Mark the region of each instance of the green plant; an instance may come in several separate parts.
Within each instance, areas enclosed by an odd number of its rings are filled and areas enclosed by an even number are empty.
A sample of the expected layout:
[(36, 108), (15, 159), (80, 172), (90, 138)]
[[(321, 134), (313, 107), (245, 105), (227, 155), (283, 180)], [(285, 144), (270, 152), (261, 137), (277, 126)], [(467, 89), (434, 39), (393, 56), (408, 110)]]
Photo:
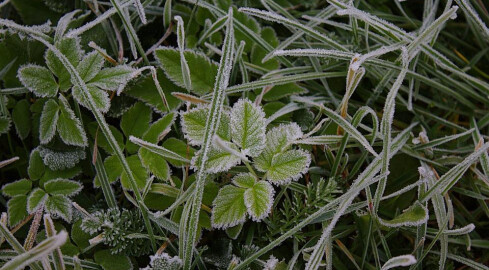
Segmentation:
[(0, 5), (0, 176), (3, 181), (0, 202), (5, 209), (0, 218), (0, 269), (128, 269), (391, 269), (395, 267), (453, 269), (465, 267), (487, 269), (489, 240), (487, 236), (489, 181), (488, 109), (489, 77), (484, 67), (488, 65), (489, 19), (487, 3), (477, 0), (407, 2), (378, 0), (278, 1), (184, 0), (37, 1), (4, 0)]

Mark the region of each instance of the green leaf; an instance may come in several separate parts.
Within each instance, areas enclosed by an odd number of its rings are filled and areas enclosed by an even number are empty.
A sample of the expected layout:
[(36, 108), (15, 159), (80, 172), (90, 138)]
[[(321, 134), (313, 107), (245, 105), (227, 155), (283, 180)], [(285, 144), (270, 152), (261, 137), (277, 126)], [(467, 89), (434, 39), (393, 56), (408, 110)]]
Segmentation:
[(72, 196), (78, 193), (82, 188), (83, 187), (79, 182), (66, 179), (55, 179), (47, 181), (44, 185), (44, 188), (46, 192), (52, 195), (59, 195)]
[[(183, 54), (189, 66), (191, 83), (192, 87), (192, 92), (198, 95), (202, 95), (208, 93), (213, 89), (218, 67), (216, 63), (212, 62), (208, 57), (201, 53), (195, 52), (196, 51), (185, 50)], [(167, 77), (179, 87), (185, 88), (182, 72), (182, 67), (180, 59), (180, 54), (177, 49), (165, 47), (155, 50), (155, 58), (158, 59)]]
[(41, 156), (39, 150), (36, 149), (31, 152), (29, 160), (28, 174), (31, 180), (36, 180), (40, 179), (43, 175), (45, 171), (45, 166)]
[(58, 123), (60, 107), (56, 101), (50, 98), (44, 105), (41, 116), (40, 120), (39, 133), (39, 139), (41, 143), (46, 144), (51, 141), (55, 134), (57, 125)]
[[(137, 155), (127, 157), (127, 161), (135, 179), (137, 185), (139, 189), (143, 189), (145, 186), (148, 178), (148, 174), (146, 170), (142, 164), (141, 161)], [(127, 189), (132, 190), (129, 180), (125, 171), (123, 171), (121, 177), (121, 183), (123, 187)]]
[[(71, 77), (69, 73), (66, 68), (56, 55), (54, 54), (52, 50), (48, 49), (45, 56), (46, 63), (50, 70), (55, 74), (58, 79), (59, 86), (62, 91), (68, 90), (71, 86)], [(64, 38), (55, 44), (56, 48), (67, 57), (71, 64), (77, 66), (80, 58), (81, 52), (79, 41), (79, 39), (73, 38)]]
[(140, 148), (140, 149), (138, 154), (144, 167), (153, 174), (159, 179), (163, 180), (167, 180), (170, 176), (171, 171), (169, 165), (163, 157), (144, 148)]
[(104, 59), (102, 55), (96, 51), (92, 51), (92, 52), (86, 55), (80, 62), (77, 67), (77, 70), (81, 78), (84, 82), (90, 81), (92, 79), (100, 72), (102, 68), (104, 63)]
[(162, 140), (163, 136), (167, 134), (170, 130), (173, 123), (175, 119), (175, 114), (176, 113), (172, 112), (167, 114), (151, 124), (150, 128), (147, 130), (143, 137), (143, 140), (155, 144)]
[[(91, 85), (87, 85), (88, 90), (91, 95), (98, 110), (99, 110), (103, 113), (105, 113), (109, 110), (110, 106), (110, 99), (108, 93), (102, 90), (95, 86)], [(89, 108), (88, 103), (85, 99), (81, 90), (78, 86), (74, 86), (72, 92), (73, 96), (77, 101), (78, 103), (87, 108)]]
[[(104, 134), (99, 130), (99, 126), (96, 122), (92, 122), (88, 124), (88, 132), (90, 133), (91, 137), (95, 139), (96, 137), (97, 145), (97, 146), (103, 149), (109, 153), (114, 154), (113, 150), (106, 138)], [(123, 148), (124, 144), (124, 137), (120, 130), (115, 127), (109, 124), (109, 128), (111, 132), (115, 138), (117, 143), (121, 149)]]
[[(142, 137), (144, 133), (148, 130), (151, 119), (152, 113), (151, 108), (140, 102), (138, 102), (133, 106), (122, 116), (120, 125), (123, 132), (127, 139), (129, 136)], [(129, 152), (133, 153), (137, 151), (138, 147), (132, 143), (128, 139), (126, 146)]]
[(110, 90), (114, 91), (119, 89), (118, 88), (125, 85), (133, 76), (135, 70), (131, 67), (126, 65), (120, 65), (115, 67), (103, 69), (99, 72), (91, 79), (87, 85), (93, 85), (105, 90)]
[(256, 179), (252, 174), (248, 173), (241, 173), (233, 177), (232, 181), (236, 186), (244, 188), (253, 188), (256, 182)]
[[(181, 140), (179, 140), (175, 138), (169, 138), (163, 142), (162, 146), (167, 149), (175, 153), (176, 153), (185, 158), (190, 159), (194, 156), (195, 150), (195, 149), (189, 146), (188, 145), (188, 144)], [(183, 161), (172, 159), (167, 158), (166, 160), (171, 164), (177, 167), (186, 165)]]
[(244, 223), (246, 216), (247, 209), (244, 200), (245, 189), (237, 187), (231, 185), (227, 185), (220, 189), (218, 194), (213, 203), (214, 207), (213, 207), (211, 220), (213, 228), (220, 228), (224, 229), (235, 226), (239, 224)]
[(87, 138), (84, 130), (79, 119), (75, 115), (70, 106), (67, 100), (61, 95), (59, 96), (60, 104), (60, 112), (57, 127), (58, 132), (61, 138), (66, 144), (78, 146), (87, 146)]
[(60, 217), (64, 220), (68, 222), (71, 222), (72, 214), (72, 209), (71, 200), (66, 197), (67, 196), (61, 195), (50, 195), (46, 201), (46, 209), (52, 216), (56, 217)]
[(384, 220), (379, 217), (379, 221), (382, 225), (390, 227), (415, 226), (425, 223), (429, 217), (427, 208), (423, 206), (420, 202), (416, 201), (414, 205), (413, 205), (407, 209), (401, 214), (391, 220)]
[(27, 196), (25, 195), (17, 195), (9, 200), (7, 205), (8, 213), (8, 222), (10, 227), (16, 226), (19, 222), (23, 220), (28, 214), (26, 208), (27, 210)]
[(287, 83), (289, 84), (278, 85), (274, 86), (267, 92), (263, 95), (263, 99), (266, 101), (275, 101), (280, 99), (291, 95), (295, 95), (305, 93), (308, 91), (306, 89), (301, 87), (295, 83)]
[(300, 127), (295, 123), (289, 123), (291, 124), (282, 125), (273, 128), (267, 132), (266, 137), (266, 146), (265, 148), (258, 157), (254, 159), (255, 163), (255, 167), (260, 171), (265, 172), (271, 167), (272, 162), (275, 155), (282, 152), (286, 150), (290, 147), (290, 144), (303, 135)]
[(231, 135), (233, 142), (237, 144), (242, 150), (242, 152), (250, 156), (255, 157), (259, 155), (265, 146), (265, 137), (266, 125), (265, 114), (262, 109), (262, 108), (256, 105), (247, 99), (241, 99), (235, 103), (231, 111)]
[(28, 65), (19, 69), (18, 74), (19, 79), (26, 88), (33, 92), (40, 97), (54, 97), (58, 90), (58, 85), (54, 78), (52, 74), (47, 68), (36, 65)]
[(267, 217), (271, 210), (273, 204), (274, 190), (270, 183), (263, 181), (259, 181), (253, 185), (253, 187), (246, 189), (244, 196), (244, 202), (246, 206), (248, 213), (253, 220), (258, 222)]
[[(207, 155), (206, 170), (204, 170), (208, 173), (215, 173), (227, 171), (241, 162), (241, 158), (238, 157), (225, 150), (224, 150), (219, 147), (212, 146), (209, 150)], [(197, 171), (201, 160), (202, 150), (199, 150), (192, 159), (191, 162), (192, 168)], [(238, 151), (237, 147), (234, 145), (231, 146), (236, 151)]]
[[(201, 106), (193, 109), (187, 112), (181, 112), (182, 127), (185, 137), (191, 145), (198, 145), (202, 144), (204, 136), (205, 130), (205, 126), (209, 110), (209, 106)], [(226, 141), (230, 141), (230, 135), (231, 131), (230, 124), (230, 118), (227, 113), (223, 112), (221, 116), (219, 125), (216, 132), (222, 139)]]
[(73, 225), (70, 232), (71, 236), (71, 238), (76, 245), (81, 249), (83, 249), (89, 246), (90, 246), (89, 240), (92, 238), (90, 234), (85, 232), (81, 227), (81, 226), (83, 219), (78, 219)]
[(106, 170), (109, 181), (111, 183), (119, 179), (122, 174), (123, 170), (122, 166), (116, 155), (112, 155), (114, 156), (107, 157), (104, 162), (104, 166)]
[(2, 134), (7, 133), (10, 127), (11, 122), (9, 117), (7, 116), (0, 116), (0, 134)]
[(30, 105), (27, 99), (23, 99), (16, 103), (16, 104), (12, 112), (12, 119), (14, 123), (17, 133), (22, 140), (26, 139), (29, 134), (31, 130), (31, 122)]
[(95, 262), (101, 266), (105, 270), (129, 270), (133, 269), (133, 267), (130, 260), (127, 256), (120, 254), (111, 254), (110, 250), (102, 250), (95, 252), (94, 256)]
[(266, 168), (266, 178), (273, 183), (278, 184), (284, 184), (289, 182), (292, 180), (296, 181), (300, 178), (302, 174), (306, 173), (309, 167), (311, 160), (310, 154), (303, 150), (288, 150), (288, 151), (275, 155), (272, 160), (270, 167)]
[(25, 195), (32, 190), (32, 182), (26, 179), (22, 179), (15, 182), (10, 183), (6, 184), (2, 187), (2, 191), (5, 196), (13, 197), (17, 195)]
[(35, 188), (29, 195), (27, 201), (27, 211), (30, 213), (37, 211), (39, 207), (41, 207), (48, 197), (48, 195), (42, 189), (38, 188)]
[(397, 267), (408, 266), (415, 264), (417, 260), (416, 259), (413, 255), (400, 255), (402, 256), (398, 256), (390, 258), (382, 267), (381, 270), (386, 270)]
[[(270, 70), (274, 70), (279, 68), (279, 64), (278, 60), (274, 59), (270, 59), (263, 63), (262, 62), (263, 58), (268, 54), (263, 48), (256, 44), (254, 44), (251, 53), (251, 62), (256, 65), (265, 69)], [(273, 28), (269, 27), (266, 27), (261, 30), (261, 35), (263, 39), (273, 47), (277, 47), (279, 45), (279, 41)]]

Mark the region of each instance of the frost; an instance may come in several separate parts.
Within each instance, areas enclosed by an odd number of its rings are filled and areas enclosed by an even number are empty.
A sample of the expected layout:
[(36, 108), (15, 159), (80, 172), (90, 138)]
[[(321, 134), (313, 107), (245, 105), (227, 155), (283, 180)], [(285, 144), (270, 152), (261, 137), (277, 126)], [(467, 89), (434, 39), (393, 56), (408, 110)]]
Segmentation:
[(40, 120), (39, 135), (39, 139), (42, 144), (46, 144), (50, 142), (54, 136), (56, 131), (57, 124), (59, 117), (59, 107), (57, 103), (53, 99), (49, 99), (44, 105), (41, 116)]
[(275, 192), (271, 184), (265, 181), (260, 181), (252, 185), (254, 186), (245, 190), (244, 197), (244, 202), (248, 213), (252, 219), (254, 221), (258, 222), (265, 218), (271, 211), (272, 206), (274, 201), (274, 194)]
[(307, 172), (311, 161), (311, 157), (309, 153), (303, 150), (290, 150), (283, 153), (279, 153), (274, 156), (270, 165), (266, 170), (266, 177), (271, 183), (279, 185), (290, 183), (290, 181), (297, 181), (301, 176)]
[(272, 255), (270, 255), (270, 258), (265, 262), (265, 266), (264, 266), (263, 270), (275, 270), (279, 262), (279, 260)]
[(18, 77), (22, 84), (28, 89), (35, 94), (40, 97), (51, 97), (55, 96), (58, 90), (58, 86), (52, 73), (46, 68), (41, 66), (35, 65), (27, 65), (22, 67), (18, 71)]
[[(227, 151), (215, 146), (211, 146), (211, 147), (207, 154), (207, 158), (205, 168), (205, 172), (209, 173), (213, 173), (224, 172), (241, 163), (242, 159), (239, 157)], [(197, 171), (200, 169), (200, 165), (202, 157), (202, 149), (197, 151), (191, 161), (191, 168)], [(236, 146), (230, 144), (229, 147), (233, 147), (235, 152), (238, 150)]]
[(64, 151), (54, 151), (50, 149), (40, 145), (37, 149), (45, 165), (49, 167), (50, 169), (55, 171), (58, 170), (62, 170), (72, 168), (81, 160), (85, 159), (85, 151), (79, 149)]
[(145, 24), (147, 24), (146, 14), (145, 13), (143, 5), (140, 0), (133, 0), (134, 4), (134, 6), (136, 9), (140, 18), (142, 23)]
[[(205, 131), (205, 127), (210, 107), (208, 104), (203, 106), (198, 106), (191, 110), (186, 112), (182, 111), (180, 112), (182, 129), (185, 137), (191, 145), (201, 145), (203, 142)], [(216, 134), (220, 136), (224, 140), (230, 141), (230, 117), (228, 113), (222, 111)]]
[(212, 226), (215, 228), (219, 228), (224, 229), (235, 226), (244, 222), (246, 218), (247, 209), (244, 201), (244, 197), (245, 189), (244, 189), (230, 185), (227, 185), (220, 189), (218, 194), (214, 200), (213, 205), (214, 205), (211, 218)]
[(75, 115), (68, 102), (62, 95), (59, 95), (60, 107), (59, 105), (60, 111), (57, 127), (58, 132), (62, 140), (67, 144), (77, 146), (87, 146), (87, 137), (82, 125), (79, 119)]
[(379, 219), (380, 224), (389, 227), (393, 227), (393, 228), (405, 226), (418, 226), (422, 224), (426, 223), (429, 217), (427, 208), (418, 202), (415, 203), (415, 204), (407, 209), (401, 214), (392, 220), (387, 221), (380, 218)]
[(409, 266), (414, 264), (417, 262), (416, 258), (412, 255), (400, 255), (402, 256), (398, 256), (390, 258), (382, 267), (381, 270), (387, 270), (396, 267), (405, 266)]
[(224, 141), (218, 136), (214, 136), (213, 141), (214, 145), (223, 150), (237, 157), (238, 157), (245, 162), (249, 162), (249, 161), (245, 155), (237, 150), (235, 145), (233, 143)]
[(80, 62), (77, 67), (77, 70), (82, 80), (86, 81), (90, 81), (92, 79), (99, 73), (102, 68), (104, 63), (104, 59), (102, 55), (96, 51), (92, 51), (92, 52), (84, 56), (83, 58)]
[(149, 266), (145, 267), (140, 270), (180, 270), (183, 265), (183, 263), (181, 259), (177, 256), (173, 257), (168, 254), (163, 252), (163, 253), (150, 256), (150, 262)]
[(442, 232), (446, 235), (456, 235), (456, 236), (469, 234), (470, 233), (475, 229), (475, 225), (471, 223), (463, 227), (458, 229), (449, 230), (445, 230)]
[(190, 74), (190, 70), (184, 54), (185, 50), (185, 36), (183, 19), (179, 16), (175, 16), (175, 20), (177, 21), (177, 42), (180, 54), (180, 59), (182, 76), (184, 85), (188, 92), (192, 90), (192, 83)]

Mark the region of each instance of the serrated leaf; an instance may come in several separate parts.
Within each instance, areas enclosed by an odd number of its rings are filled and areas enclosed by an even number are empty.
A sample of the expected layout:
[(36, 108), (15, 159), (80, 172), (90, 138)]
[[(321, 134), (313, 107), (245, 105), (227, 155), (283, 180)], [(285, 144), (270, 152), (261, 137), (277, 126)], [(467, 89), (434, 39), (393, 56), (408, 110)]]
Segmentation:
[(31, 121), (30, 106), (29, 102), (25, 99), (23, 99), (16, 103), (16, 104), (12, 112), (12, 119), (14, 123), (17, 133), (22, 140), (26, 139), (29, 134), (31, 130)]
[[(227, 151), (215, 146), (211, 146), (208, 152), (207, 156), (207, 160), (205, 170), (208, 173), (215, 173), (227, 171), (241, 162), (241, 159), (235, 155), (234, 155)], [(198, 170), (197, 166), (200, 163), (202, 150), (199, 150), (191, 160), (191, 164), (193, 169)], [(235, 151), (238, 151), (237, 147), (234, 145)]]
[(41, 156), (40, 155), (39, 150), (36, 149), (31, 152), (29, 160), (28, 173), (29, 176), (31, 180), (36, 180), (40, 179), (43, 175), (45, 170), (45, 166)]
[(6, 184), (2, 187), (2, 193), (6, 196), (13, 197), (19, 195), (25, 195), (32, 190), (32, 182), (29, 180), (25, 179), (21, 179), (21, 180)]
[[(142, 137), (144, 133), (148, 130), (151, 119), (152, 113), (151, 109), (147, 106), (140, 102), (138, 102), (133, 106), (122, 116), (120, 125), (123, 132), (127, 139), (129, 136)], [(138, 147), (132, 143), (128, 139), (126, 146), (131, 154), (132, 153), (136, 152)]]
[(407, 209), (401, 214), (391, 220), (386, 220), (379, 218), (379, 222), (383, 225), (389, 227), (415, 226), (425, 223), (428, 219), (428, 209), (421, 204), (417, 201), (416, 203)]
[(30, 213), (37, 211), (39, 207), (41, 207), (48, 197), (48, 195), (42, 189), (38, 188), (36, 188), (29, 194), (27, 202), (27, 211)]
[[(191, 145), (198, 145), (202, 144), (204, 136), (205, 130), (205, 126), (209, 110), (209, 106), (201, 106), (193, 109), (187, 112), (181, 112), (181, 120), (183, 132), (185, 137)], [(230, 127), (230, 118), (227, 113), (223, 112), (220, 119), (219, 125), (216, 132), (222, 139), (226, 141), (230, 141), (231, 128)]]
[(53, 99), (49, 99), (44, 105), (41, 116), (40, 120), (39, 133), (39, 139), (41, 143), (46, 144), (51, 141), (55, 134), (58, 122), (60, 108), (57, 102)]
[(231, 111), (231, 133), (232, 141), (242, 148), (242, 152), (250, 156), (255, 157), (259, 155), (265, 146), (265, 134), (266, 124), (265, 115), (262, 109), (247, 99), (241, 99), (236, 103), (235, 103)]
[(119, 89), (118, 88), (125, 85), (133, 76), (134, 71), (135, 71), (132, 67), (124, 65), (120, 65), (115, 67), (103, 69), (99, 72), (91, 79), (87, 85), (93, 85), (105, 90), (110, 90), (114, 91)]
[(60, 110), (59, 117), (57, 125), (57, 129), (59, 134), (61, 138), (66, 144), (78, 146), (87, 146), (87, 138), (84, 130), (79, 119), (75, 115), (70, 106), (67, 100), (61, 95), (59, 97), (60, 102), (59, 106)]
[(256, 179), (252, 174), (248, 173), (241, 173), (233, 177), (232, 181), (236, 186), (244, 188), (251, 188), (255, 185), (256, 181)]
[(273, 128), (267, 132), (266, 137), (266, 147), (258, 157), (254, 159), (255, 163), (255, 167), (262, 172), (266, 172), (272, 163), (273, 157), (277, 154), (286, 150), (290, 147), (290, 144), (299, 138), (303, 136), (301, 128), (295, 123), (290, 124), (282, 125)]
[(270, 181), (275, 184), (282, 184), (290, 182), (292, 180), (298, 180), (298, 178), (308, 170), (311, 160), (310, 154), (303, 150), (288, 150), (288, 151), (281, 153), (276, 154), (273, 158), (270, 167), (264, 168), (266, 172), (266, 178)]
[[(99, 110), (103, 113), (105, 113), (109, 110), (110, 106), (110, 99), (108, 93), (102, 90), (95, 86), (91, 85), (87, 85), (87, 88), (92, 97), (97, 108)], [(88, 103), (85, 99), (83, 94), (81, 90), (78, 86), (74, 86), (72, 92), (73, 96), (79, 104), (89, 109)]]
[(80, 76), (83, 81), (87, 82), (93, 79), (100, 71), (104, 63), (104, 59), (102, 55), (96, 51), (92, 51), (92, 52), (86, 55), (80, 62), (77, 67), (77, 70)]
[(19, 69), (18, 73), (18, 77), (22, 84), (32, 92), (34, 92), (37, 96), (42, 97), (54, 97), (57, 93), (58, 89), (58, 85), (52, 73), (47, 68), (36, 65), (29, 65), (23, 67)]
[[(202, 95), (208, 93), (213, 89), (218, 68), (217, 64), (213, 62), (205, 55), (194, 51), (186, 50), (183, 53), (184, 57), (187, 61), (190, 72), (190, 76), (192, 89), (192, 92), (198, 95)], [(158, 59), (167, 77), (179, 87), (185, 88), (182, 72), (182, 68), (179, 50), (166, 47), (155, 50), (155, 58)]]
[(159, 179), (163, 180), (167, 180), (170, 176), (171, 171), (169, 165), (163, 157), (144, 148), (140, 148), (139, 152), (139, 156), (144, 167)]
[(7, 204), (8, 214), (8, 222), (10, 227), (12, 227), (16, 225), (25, 218), (28, 214), (26, 208), (27, 210), (27, 196), (25, 195), (17, 195), (9, 200)]
[(244, 200), (245, 189), (237, 187), (231, 185), (227, 185), (220, 189), (218, 194), (213, 203), (212, 218), (211, 216), (212, 227), (217, 228), (226, 228), (235, 226), (245, 221), (247, 209)]
[(246, 189), (244, 196), (244, 202), (246, 206), (247, 211), (251, 218), (255, 221), (260, 221), (266, 217), (271, 212), (271, 208), (273, 203), (274, 190), (270, 183), (263, 181), (259, 181), (250, 188)]
[[(64, 91), (71, 87), (71, 77), (69, 73), (66, 68), (56, 55), (54, 54), (52, 50), (48, 49), (45, 56), (46, 63), (50, 70), (55, 74), (58, 79), (58, 83), (61, 90)], [(71, 64), (77, 66), (80, 58), (81, 52), (79, 41), (79, 39), (73, 38), (64, 38), (55, 44), (56, 48), (67, 57)]]
[(175, 119), (175, 112), (171, 112), (162, 117), (156, 121), (152, 123), (150, 127), (143, 136), (143, 140), (144, 140), (151, 143), (157, 143), (162, 140), (163, 136), (167, 134), (170, 130), (173, 123)]
[(64, 220), (68, 222), (71, 222), (72, 214), (72, 209), (71, 200), (66, 197), (67, 196), (61, 195), (50, 195), (46, 201), (45, 205), (46, 209), (52, 216), (56, 217), (60, 217)]
[(47, 181), (44, 185), (44, 188), (47, 193), (54, 195), (59, 195), (72, 196), (78, 193), (82, 188), (83, 187), (79, 182), (66, 179), (55, 179)]

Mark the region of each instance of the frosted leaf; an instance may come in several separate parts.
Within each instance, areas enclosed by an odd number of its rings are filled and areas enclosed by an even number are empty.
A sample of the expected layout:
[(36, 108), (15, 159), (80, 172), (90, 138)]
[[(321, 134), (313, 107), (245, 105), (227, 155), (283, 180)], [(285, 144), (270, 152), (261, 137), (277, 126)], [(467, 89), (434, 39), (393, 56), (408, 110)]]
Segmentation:
[(56, 41), (62, 38), (68, 28), (71, 21), (73, 20), (74, 16), (78, 14), (82, 10), (75, 10), (73, 11), (68, 13), (64, 15), (60, 18), (56, 27), (55, 34), (55, 41)]
[(43, 206), (44, 202), (47, 200), (48, 196), (45, 191), (39, 188), (36, 188), (29, 194), (27, 202), (27, 211), (32, 214), (32, 213), (36, 212), (39, 208)]
[(303, 136), (301, 128), (295, 123), (289, 123), (291, 124), (282, 125), (273, 128), (267, 132), (266, 137), (266, 144), (265, 148), (258, 157), (254, 159), (256, 168), (264, 173), (271, 165), (273, 156), (285, 150), (290, 146), (290, 144)]
[[(205, 171), (209, 173), (216, 173), (220, 172), (227, 171), (233, 167), (241, 163), (241, 158), (234, 155), (225, 150), (214, 146), (211, 146), (207, 154), (206, 164), (205, 166), (206, 170)], [(199, 150), (192, 159), (191, 162), (192, 169), (197, 170), (201, 168), (197, 168), (201, 162), (202, 150)], [(236, 146), (234, 146), (235, 150), (238, 150)]]
[(182, 260), (177, 256), (173, 257), (168, 254), (163, 252), (164, 253), (153, 255), (155, 256), (150, 256), (150, 263), (148, 267), (141, 269), (144, 270), (179, 270), (182, 268), (183, 264)]
[(18, 77), (22, 84), (28, 89), (33, 92), (40, 97), (54, 97), (57, 93), (58, 89), (58, 85), (52, 73), (47, 68), (36, 65), (29, 65), (21, 67), (18, 71)]
[(393, 219), (388, 221), (383, 219), (379, 218), (379, 222), (383, 225), (389, 227), (415, 226), (423, 224), (428, 221), (428, 209), (418, 202), (407, 209), (401, 214)]
[(368, 53), (362, 55), (358, 57), (357, 61), (351, 63), (350, 67), (354, 70), (358, 70), (363, 63), (367, 60), (369, 59), (378, 57), (393, 51), (398, 50), (404, 45), (401, 43), (397, 43), (389, 46), (383, 46), (378, 49), (372, 51)]
[(133, 78), (133, 72), (135, 71), (132, 67), (125, 65), (120, 65), (115, 67), (103, 69), (97, 73), (95, 77), (88, 82), (88, 83), (96, 86), (102, 89), (114, 91), (127, 84), (128, 81)]
[[(71, 77), (70, 73), (65, 66), (58, 56), (54, 53), (52, 49), (48, 49), (45, 54), (44, 58), (48, 67), (53, 73), (57, 78), (58, 84), (60, 89), (64, 91), (68, 89), (72, 86)], [(55, 46), (68, 60), (73, 66), (77, 66), (82, 55), (82, 51), (80, 45), (80, 40), (77, 36), (77, 38), (65, 38), (60, 40), (56, 42)]]
[(41, 146), (37, 148), (44, 164), (54, 171), (58, 170), (62, 170), (72, 168), (81, 160), (85, 159), (85, 151), (79, 149), (71, 150), (55, 151), (45, 147)]
[(50, 213), (52, 217), (59, 217), (66, 221), (67, 222), (71, 222), (72, 214), (72, 209), (71, 200), (66, 197), (67, 196), (59, 195), (50, 195), (46, 201), (45, 207), (46, 211)]
[(262, 109), (262, 108), (256, 105), (247, 99), (241, 99), (235, 103), (231, 111), (231, 135), (233, 142), (239, 146), (245, 154), (254, 157), (258, 156), (265, 147), (265, 133), (266, 125), (265, 114)]
[[(87, 85), (88, 92), (90, 93), (97, 109), (103, 113), (109, 112), (108, 111), (110, 107), (110, 99), (108, 93), (92, 85)], [(89, 109), (91, 109), (90, 108), (86, 99), (85, 99), (81, 89), (77, 86), (72, 87), (72, 92), (73, 96), (79, 104)]]
[(288, 150), (288, 151), (281, 153), (276, 154), (273, 158), (271, 163), (269, 167), (261, 168), (266, 170), (266, 179), (275, 184), (284, 184), (288, 183), (293, 180), (295, 181), (299, 179), (308, 170), (311, 160), (310, 154), (303, 150)]
[(134, 0), (134, 6), (137, 12), (139, 17), (140, 17), (141, 21), (143, 24), (147, 24), (146, 14), (145, 13), (144, 8), (140, 0)]
[(445, 230), (442, 232), (446, 235), (456, 235), (456, 236), (469, 234), (470, 233), (475, 229), (475, 225), (471, 223), (472, 224), (470, 224), (458, 229), (449, 230)]
[(253, 220), (258, 222), (267, 217), (271, 210), (273, 203), (274, 194), (274, 190), (270, 183), (263, 181), (259, 181), (245, 191), (244, 196), (244, 202), (246, 206), (248, 213)]
[[(485, 36), (487, 41), (488, 39), (489, 41), (489, 29), (487, 26), (474, 9), (470, 3), (470, 1), (464, 0), (458, 0), (456, 4), (459, 4), (466, 15), (468, 17), (472, 19), (477, 25)], [(454, 18), (451, 19), (456, 19), (456, 13), (453, 14)]]
[[(210, 107), (208, 106), (200, 106), (187, 112), (180, 111), (182, 128), (185, 137), (191, 145), (198, 145), (202, 144), (204, 137), (205, 130), (205, 126)], [(221, 115), (219, 125), (216, 133), (224, 140), (230, 141), (231, 134), (230, 127), (230, 118), (228, 113), (222, 111)]]
[(243, 188), (252, 188), (256, 182), (256, 180), (254, 176), (252, 174), (248, 173), (241, 173), (233, 177), (232, 182), (237, 186)]
[(0, 134), (7, 133), (9, 130), (11, 125), (11, 121), (10, 117), (2, 115), (0, 115)]
[(415, 264), (417, 262), (416, 258), (412, 255), (400, 255), (402, 256), (398, 256), (390, 258), (382, 267), (381, 270), (387, 270), (395, 267), (408, 266)]
[(177, 41), (180, 55), (181, 71), (184, 85), (188, 92), (192, 90), (192, 83), (190, 74), (190, 70), (184, 54), (185, 48), (185, 39), (184, 24), (182, 18), (179, 16), (175, 16), (175, 20), (177, 21)]
[(77, 67), (77, 70), (82, 80), (86, 82), (91, 80), (92, 79), (99, 73), (102, 68), (104, 63), (104, 59), (102, 55), (96, 51), (92, 51), (92, 52), (84, 56), (84, 57), (80, 62)]
[(213, 138), (213, 142), (214, 146), (235, 156), (239, 158), (245, 162), (250, 162), (247, 158), (243, 153), (239, 151), (234, 143), (225, 141), (220, 138), (220, 137), (215, 135)]
[(57, 124), (59, 117), (59, 107), (55, 100), (49, 99), (44, 105), (43, 110), (41, 114), (39, 130), (39, 139), (42, 144), (48, 144), (54, 136), (56, 131)]
[(61, 138), (66, 144), (78, 146), (87, 146), (87, 137), (79, 119), (75, 115), (70, 106), (67, 100), (61, 95), (59, 96), (60, 104), (60, 112), (57, 127), (58, 132)]
[(221, 228), (223, 229), (235, 226), (239, 224), (244, 223), (246, 216), (247, 209), (244, 200), (245, 189), (237, 187), (231, 185), (227, 185), (220, 189), (213, 203), (213, 207), (211, 219), (212, 227), (217, 228)]
[(48, 181), (44, 183), (44, 187), (45, 191), (51, 195), (61, 195), (70, 197), (75, 195), (79, 193), (82, 189), (83, 188), (82, 184), (76, 181), (65, 179), (54, 179)]

